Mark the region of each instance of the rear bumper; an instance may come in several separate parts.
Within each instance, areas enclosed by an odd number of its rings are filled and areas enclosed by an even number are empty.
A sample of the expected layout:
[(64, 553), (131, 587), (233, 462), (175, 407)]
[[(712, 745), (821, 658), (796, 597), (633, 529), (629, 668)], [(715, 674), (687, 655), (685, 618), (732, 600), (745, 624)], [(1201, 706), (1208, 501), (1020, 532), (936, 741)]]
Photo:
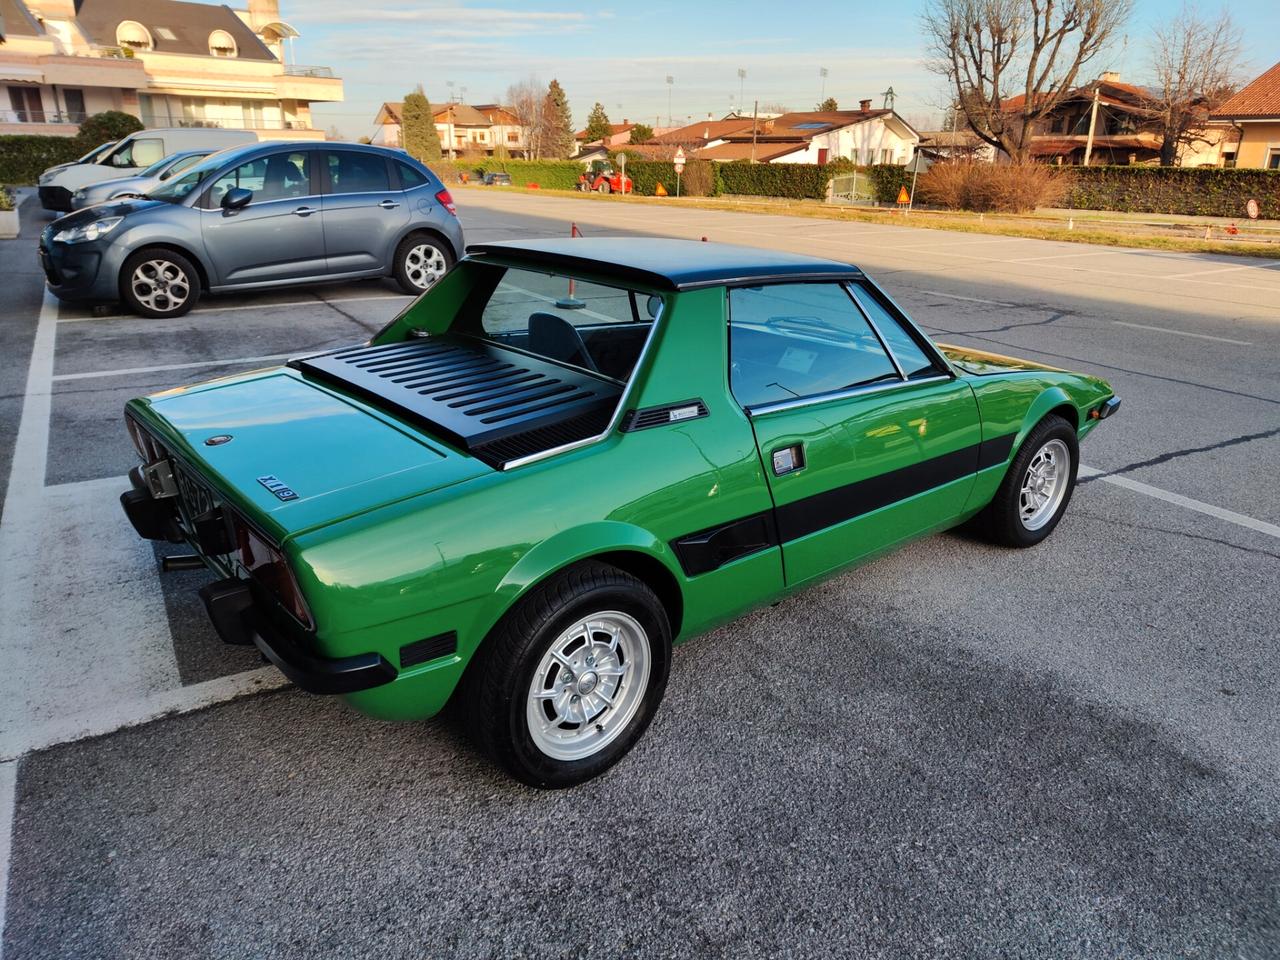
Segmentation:
[[(398, 670), (380, 654), (372, 652), (337, 658), (319, 657), (309, 650), (315, 640), (311, 634), (278, 611), (273, 599), (252, 580), (228, 577), (200, 588), (199, 595), (219, 637), (228, 644), (255, 645), (265, 657), (298, 687), (316, 694), (350, 694), (384, 685), (396, 679)], [(154, 498), (136, 468), (130, 474), (132, 488), (121, 495), (122, 508), (137, 533), (144, 539), (175, 542), (187, 540), (178, 524), (174, 498)]]
[(1113, 396), (1089, 412), (1090, 419), (1099, 420), (1104, 420), (1115, 414), (1119, 409), (1121, 405), (1121, 399), (1117, 396)]
[(72, 192), (63, 186), (39, 186), (38, 191), (38, 196), (43, 209), (60, 212), (72, 212)]
[(348, 694), (388, 684), (396, 678), (398, 672), (381, 654), (369, 653), (339, 658), (318, 657), (306, 651), (295, 631), (284, 627), (267, 613), (256, 599), (251, 582), (230, 577), (205, 586), (199, 592), (211, 620), (223, 641), (234, 644), (252, 644), (295, 685), (311, 693), (324, 694)]

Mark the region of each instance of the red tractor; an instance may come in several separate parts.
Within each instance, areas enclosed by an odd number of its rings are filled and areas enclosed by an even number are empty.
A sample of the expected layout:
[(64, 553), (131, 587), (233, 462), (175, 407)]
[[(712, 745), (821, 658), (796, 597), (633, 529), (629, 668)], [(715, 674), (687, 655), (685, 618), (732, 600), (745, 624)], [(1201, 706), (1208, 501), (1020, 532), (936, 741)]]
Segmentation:
[(630, 177), (626, 177), (624, 182), (623, 176), (605, 161), (592, 161), (591, 167), (585, 172), (579, 176), (577, 187), (580, 192), (590, 192), (609, 193), (614, 192), (633, 193), (633, 184)]

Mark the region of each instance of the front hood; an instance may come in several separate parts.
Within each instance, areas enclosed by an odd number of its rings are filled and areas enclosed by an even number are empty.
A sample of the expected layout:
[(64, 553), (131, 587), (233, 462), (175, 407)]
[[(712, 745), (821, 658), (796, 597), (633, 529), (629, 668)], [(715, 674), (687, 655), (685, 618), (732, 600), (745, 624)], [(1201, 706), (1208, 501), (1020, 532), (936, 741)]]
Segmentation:
[(54, 234), (63, 230), (83, 226), (98, 220), (119, 216), (127, 216), (161, 206), (169, 206), (163, 201), (140, 198), (130, 198), (110, 201), (83, 208), (53, 221), (47, 229)]
[(108, 195), (117, 190), (133, 188), (137, 189), (144, 184), (152, 182), (150, 177), (145, 178), (138, 176), (129, 176), (97, 182), (81, 189), (88, 194), (101, 195)]
[[(130, 410), (232, 502), (279, 539), (491, 472), (482, 462), (455, 452), (380, 412), (307, 382), (287, 370), (277, 369), (170, 391), (130, 402)], [(210, 445), (205, 441), (228, 436), (232, 439)]]
[(979, 350), (973, 348), (942, 344), (935, 344), (950, 362), (964, 373), (979, 376), (1016, 372), (1061, 371), (1057, 368), (1025, 360)]

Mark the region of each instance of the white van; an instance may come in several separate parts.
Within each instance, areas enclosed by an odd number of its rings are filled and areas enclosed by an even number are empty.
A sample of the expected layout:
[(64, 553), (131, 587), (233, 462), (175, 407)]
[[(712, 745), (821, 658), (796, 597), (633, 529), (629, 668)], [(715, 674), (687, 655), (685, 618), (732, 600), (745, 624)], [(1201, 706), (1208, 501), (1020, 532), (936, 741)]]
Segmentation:
[(43, 171), (40, 176), (40, 182), (46, 182), (56, 173), (75, 165), (95, 163), (106, 155), (119, 141), (108, 141), (91, 150), (76, 160), (57, 164)]
[(136, 132), (119, 141), (112, 149), (92, 162), (78, 163), (62, 169), (46, 171), (39, 179), (38, 193), (43, 209), (60, 212), (71, 212), (72, 196), (77, 189), (104, 180), (134, 175), (159, 160), (173, 153), (195, 150), (219, 151), (234, 146), (257, 141), (258, 137), (253, 131), (215, 128), (191, 127), (151, 129)]

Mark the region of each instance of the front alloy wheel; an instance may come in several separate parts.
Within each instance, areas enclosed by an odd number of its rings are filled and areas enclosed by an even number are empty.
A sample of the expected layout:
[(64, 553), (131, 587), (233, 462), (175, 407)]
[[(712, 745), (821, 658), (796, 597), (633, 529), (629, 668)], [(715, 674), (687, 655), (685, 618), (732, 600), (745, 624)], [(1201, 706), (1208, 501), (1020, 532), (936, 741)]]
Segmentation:
[(133, 311), (146, 317), (159, 318), (177, 317), (186, 314), (197, 302), (200, 292), (199, 279), (193, 264), (180, 254), (164, 249), (142, 250), (128, 259), (121, 270), (121, 296)]
[(1042, 541), (1053, 531), (1065, 512), (1075, 486), (1078, 469), (1078, 440), (1074, 427), (1057, 414), (1049, 414), (1030, 431), (1017, 452), (991, 502), (973, 519), (972, 528), (991, 542), (1014, 547), (1030, 547)]

